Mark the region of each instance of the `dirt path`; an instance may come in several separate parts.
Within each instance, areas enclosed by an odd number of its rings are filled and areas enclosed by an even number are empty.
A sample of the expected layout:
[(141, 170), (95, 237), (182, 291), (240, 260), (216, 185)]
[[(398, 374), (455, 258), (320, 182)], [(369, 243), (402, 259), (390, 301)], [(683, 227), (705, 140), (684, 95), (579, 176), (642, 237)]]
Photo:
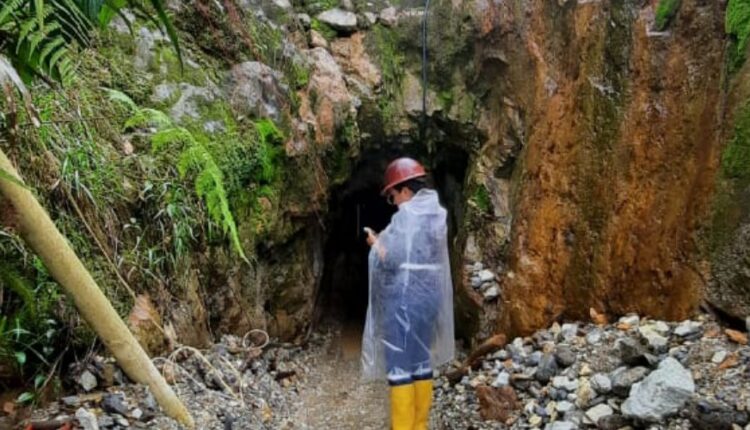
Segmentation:
[(360, 346), (361, 338), (360, 327), (348, 326), (343, 328), (341, 336), (334, 340), (327, 352), (316, 359), (314, 372), (305, 383), (300, 395), (301, 404), (295, 416), (295, 428), (306, 429), (336, 429), (379, 430), (388, 428), (388, 401), (386, 384), (362, 384), (360, 376)]

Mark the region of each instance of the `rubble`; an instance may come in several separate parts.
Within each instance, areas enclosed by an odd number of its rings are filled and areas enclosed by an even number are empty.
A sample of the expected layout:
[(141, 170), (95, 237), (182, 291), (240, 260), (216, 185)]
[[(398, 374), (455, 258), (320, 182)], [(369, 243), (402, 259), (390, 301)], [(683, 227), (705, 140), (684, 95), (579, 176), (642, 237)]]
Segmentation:
[[(610, 324), (585, 324), (577, 323), (555, 324), (528, 337), (515, 339), (500, 350), (486, 356), (480, 366), (455, 384), (442, 377), (436, 385), (434, 421), (443, 429), (491, 429), (495, 428), (561, 430), (591, 428), (611, 429), (640, 428), (671, 430), (696, 428), (745, 429), (750, 411), (750, 379), (747, 374), (750, 361), (750, 348), (731, 339), (713, 318), (704, 314), (695, 319), (676, 323), (653, 320), (636, 315), (628, 315)], [(481, 380), (483, 375), (495, 388), (511, 384), (520, 405), (504, 417), (506, 427), (499, 427), (497, 422), (484, 420), (476, 390), (469, 383), (473, 380)], [(471, 273), (485, 268), (473, 267)]]
[[(527, 337), (518, 338), (478, 355), (458, 378), (448, 379), (454, 368), (443, 369), (435, 382), (433, 415), (430, 428), (453, 429), (491, 429), (495, 428), (560, 430), (586, 428), (619, 429), (624, 427), (672, 430), (695, 428), (745, 429), (750, 411), (749, 347), (730, 340), (716, 321), (702, 315), (699, 320), (673, 324), (629, 315), (625, 331), (622, 320), (602, 325), (576, 323), (558, 324)], [(172, 375), (175, 390), (186, 401), (200, 428), (211, 429), (238, 428), (279, 429), (351, 428), (338, 426), (342, 421), (363, 423), (362, 429), (376, 429), (387, 420), (387, 386), (359, 383), (357, 356), (344, 360), (330, 354), (332, 340), (340, 336), (337, 332), (315, 333), (304, 347), (291, 345), (268, 347), (262, 350), (243, 348), (241, 339), (228, 335), (203, 354), (205, 361), (188, 348), (156, 361), (163, 372)], [(116, 382), (113, 386), (67, 396), (33, 414), (40, 419), (64, 419), (78, 421), (81, 427), (102, 429), (133, 428), (178, 429), (177, 424), (163, 415), (144, 386)], [(652, 332), (667, 339), (666, 346), (649, 347), (643, 332)], [(455, 366), (464, 366), (466, 357), (459, 356)], [(340, 400), (334, 412), (322, 412)], [(586, 340), (594, 332), (600, 341)], [(324, 399), (318, 406), (309, 405), (317, 399)]]

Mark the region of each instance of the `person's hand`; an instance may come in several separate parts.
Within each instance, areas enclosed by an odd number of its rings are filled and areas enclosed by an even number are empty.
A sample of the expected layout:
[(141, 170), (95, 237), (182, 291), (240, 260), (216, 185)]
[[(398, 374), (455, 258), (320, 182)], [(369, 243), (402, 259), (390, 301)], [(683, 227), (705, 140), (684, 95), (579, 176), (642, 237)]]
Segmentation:
[(373, 246), (377, 241), (378, 237), (377, 236), (371, 228), (365, 226), (365, 230), (367, 234), (367, 238), (366, 239), (369, 246)]

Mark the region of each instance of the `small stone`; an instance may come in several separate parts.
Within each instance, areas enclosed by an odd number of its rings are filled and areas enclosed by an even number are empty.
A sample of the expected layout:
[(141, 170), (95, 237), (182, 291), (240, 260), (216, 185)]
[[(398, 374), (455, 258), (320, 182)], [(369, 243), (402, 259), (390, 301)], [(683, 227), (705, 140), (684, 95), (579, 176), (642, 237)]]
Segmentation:
[(511, 375), (511, 384), (515, 387), (522, 390), (527, 390), (531, 387), (532, 376), (521, 373)]
[(718, 367), (718, 369), (722, 369), (720, 370), (726, 369), (737, 366), (739, 363), (739, 359), (736, 353), (732, 353), (727, 355), (725, 360), (722, 361)]
[(651, 325), (656, 332), (662, 335), (666, 335), (670, 332), (670, 328), (668, 324), (663, 321), (656, 321)]
[(379, 15), (379, 19), (382, 24), (388, 27), (392, 27), (396, 25), (398, 20), (397, 10), (393, 7), (389, 7), (382, 10)]
[(476, 393), (480, 408), (480, 414), (484, 420), (496, 420), (504, 423), (511, 415), (511, 413), (519, 409), (520, 405), (515, 392), (512, 387), (507, 386), (499, 388), (494, 388), (486, 386), (480, 386), (476, 388)]
[(82, 407), (76, 411), (75, 416), (83, 430), (99, 430), (97, 419), (95, 415), (92, 412)]
[(116, 422), (119, 426), (125, 427), (129, 427), (130, 426), (130, 422), (125, 418), (122, 416), (116, 414), (114, 417)]
[(564, 413), (568, 412), (573, 409), (574, 409), (575, 405), (572, 403), (568, 401), (562, 401), (557, 403), (555, 409), (556, 411), (564, 414)]
[(649, 369), (644, 367), (639, 366), (639, 367), (632, 368), (622, 367), (615, 370), (610, 376), (612, 383), (612, 391), (616, 394), (622, 396), (627, 396), (631, 388), (634, 384), (642, 379), (649, 373)]
[(555, 376), (552, 381), (553, 387), (559, 389), (563, 389), (569, 392), (575, 391), (578, 387), (578, 381), (569, 379), (565, 376)]
[(618, 320), (619, 323), (629, 325), (627, 326), (633, 327), (638, 326), (640, 322), (640, 318), (639, 316), (634, 314), (630, 314), (622, 317)]
[(603, 418), (611, 415), (614, 413), (613, 409), (608, 405), (604, 404), (600, 404), (588, 409), (585, 413), (586, 417), (593, 423), (596, 424)]
[(99, 427), (103, 427), (105, 428), (112, 427), (115, 425), (114, 420), (111, 416), (106, 414), (101, 414), (97, 419), (97, 420)]
[(542, 351), (534, 351), (527, 357), (526, 358), (526, 365), (530, 367), (535, 367), (539, 365), (539, 363), (542, 359), (543, 354)]
[(595, 345), (599, 343), (601, 339), (603, 333), (601, 329), (596, 328), (587, 333), (586, 338), (586, 342), (590, 345)]
[(593, 372), (589, 365), (586, 363), (584, 363), (581, 367), (579, 371), (579, 375), (582, 376), (590, 376)]
[(102, 409), (107, 412), (112, 413), (116, 413), (122, 415), (128, 415), (128, 407), (124, 403), (124, 398), (123, 394), (118, 393), (112, 394), (104, 394), (101, 404)]
[(597, 311), (594, 307), (590, 308), (590, 315), (592, 322), (600, 326), (604, 326), (604, 325), (608, 324), (608, 319), (606, 315)]
[(365, 12), (363, 15), (365, 19), (368, 26), (370, 26), (374, 25), (377, 21), (377, 15), (371, 12)]
[(484, 298), (489, 301), (494, 299), (498, 297), (500, 294), (499, 288), (497, 286), (493, 286), (489, 288), (483, 293)]
[(483, 283), (494, 281), (495, 277), (495, 275), (490, 271), (485, 269), (485, 270), (480, 271), (478, 274), (479, 280)]
[(562, 325), (561, 332), (562, 337), (567, 341), (569, 341), (573, 339), (577, 336), (578, 326), (577, 324), (567, 323)]
[(500, 349), (492, 355), (492, 358), (498, 360), (502, 360), (502, 361), (506, 360), (509, 356), (508, 352), (504, 349)]
[(132, 411), (131, 411), (130, 415), (133, 419), (140, 420), (143, 416), (143, 411), (139, 408), (137, 408)]
[(588, 378), (581, 378), (579, 381), (579, 386), (576, 392), (577, 398), (576, 403), (579, 407), (584, 408), (588, 406), (596, 394), (592, 388)]
[(297, 20), (302, 24), (303, 28), (308, 29), (311, 27), (312, 20), (310, 16), (308, 14), (304, 13), (300, 13), (298, 14), (297, 15)]
[(570, 347), (563, 345), (557, 345), (555, 352), (555, 358), (558, 364), (562, 367), (568, 367), (575, 363), (576, 359), (576, 354)]
[(541, 417), (535, 414), (536, 415), (532, 415), (530, 419), (529, 417), (529, 424), (533, 427), (538, 427), (542, 422), (543, 421)]
[(646, 340), (651, 349), (658, 352), (662, 352), (665, 351), (668, 345), (668, 339), (660, 334), (656, 327), (653, 325), (643, 325), (638, 328), (638, 331), (642, 338)]
[(558, 322), (552, 322), (554, 323), (550, 326), (549, 331), (555, 338), (558, 337), (561, 331), (561, 328)]
[[(727, 429), (732, 428), (732, 425), (740, 419), (732, 408), (723, 404), (706, 399), (691, 400), (685, 409), (688, 417), (694, 428), (701, 429)], [(747, 422), (746, 418), (743, 424)]]
[(557, 374), (558, 368), (557, 363), (555, 357), (551, 354), (548, 353), (543, 355), (540, 361), (535, 374), (535, 379), (542, 383), (547, 383), (553, 377)]
[(486, 381), (486, 376), (482, 374), (480, 374), (470, 381), (470, 385), (474, 388), (478, 387), (480, 385), (484, 384)]
[(482, 262), (475, 262), (473, 266), (473, 270), (476, 272), (479, 272), (483, 270), (484, 268), (484, 266)]
[(711, 360), (714, 364), (720, 364), (726, 359), (727, 355), (728, 354), (726, 350), (721, 350), (714, 353)]
[(643, 346), (636, 340), (628, 337), (628, 338), (619, 339), (616, 343), (616, 347), (619, 353), (620, 358), (625, 364), (633, 366), (647, 364), (648, 362), (645, 356), (647, 352)]
[(313, 47), (328, 48), (328, 42), (318, 31), (314, 30), (310, 30), (310, 45)]
[(578, 425), (574, 423), (566, 421), (557, 421), (550, 424), (545, 427), (545, 430), (574, 430), (578, 429)]
[(743, 345), (748, 345), (748, 337), (746, 334), (739, 331), (730, 329), (725, 329), (725, 333), (731, 341)]
[(702, 323), (689, 320), (686, 320), (679, 324), (677, 328), (674, 331), (675, 334), (682, 337), (686, 337), (693, 334), (697, 333), (702, 327)]
[(612, 383), (609, 377), (604, 374), (599, 373), (592, 376), (590, 381), (593, 389), (598, 393), (602, 394), (606, 394), (610, 392), (612, 388)]
[(95, 376), (88, 370), (84, 370), (79, 377), (78, 380), (79, 385), (83, 388), (83, 390), (88, 392), (96, 388), (97, 384), (97, 380)]
[(596, 424), (598, 429), (603, 430), (608, 430), (633, 429), (630, 426), (630, 420), (621, 415), (614, 414), (600, 418)]
[(147, 392), (143, 401), (142, 406), (151, 411), (155, 411), (158, 407), (158, 405), (153, 395), (149, 392)]
[(509, 385), (510, 379), (510, 375), (506, 372), (502, 371), (504, 372), (499, 373), (491, 385), (496, 388), (497, 388)]
[(749, 316), (745, 318), (746, 329), (749, 333), (750, 331), (750, 316)]
[(352, 32), (356, 30), (357, 26), (357, 20), (356, 15), (352, 12), (337, 8), (335, 8), (323, 12), (318, 15), (317, 18), (320, 22), (324, 23), (337, 30), (347, 32)]

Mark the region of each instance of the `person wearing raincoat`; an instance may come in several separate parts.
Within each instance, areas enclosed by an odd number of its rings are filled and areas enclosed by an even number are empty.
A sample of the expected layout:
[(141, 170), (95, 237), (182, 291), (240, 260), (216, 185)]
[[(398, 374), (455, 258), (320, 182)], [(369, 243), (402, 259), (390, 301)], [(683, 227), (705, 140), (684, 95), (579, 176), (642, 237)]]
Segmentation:
[(437, 192), (426, 187), (425, 178), (426, 174), (422, 165), (410, 158), (400, 158), (392, 162), (386, 170), (384, 194), (398, 209), (385, 229), (377, 235), (368, 229), (368, 242), (371, 246), (369, 257), (369, 300), (362, 349), (363, 375), (368, 379), (387, 378), (390, 388), (392, 430), (427, 430), (433, 390), (432, 380), (434, 368), (454, 359), (454, 338), (452, 284), (447, 245), (446, 211), (439, 203)]

